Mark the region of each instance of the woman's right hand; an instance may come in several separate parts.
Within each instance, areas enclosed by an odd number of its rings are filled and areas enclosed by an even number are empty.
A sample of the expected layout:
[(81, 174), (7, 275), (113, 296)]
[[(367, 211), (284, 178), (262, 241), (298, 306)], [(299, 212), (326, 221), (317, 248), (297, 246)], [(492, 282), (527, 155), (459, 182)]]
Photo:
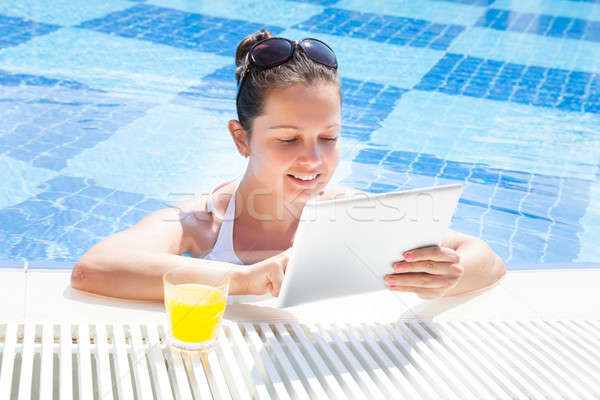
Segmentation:
[(291, 247), (286, 250), (276, 255), (251, 265), (244, 271), (247, 294), (261, 295), (270, 292), (272, 296), (277, 297), (279, 293), (291, 252)]

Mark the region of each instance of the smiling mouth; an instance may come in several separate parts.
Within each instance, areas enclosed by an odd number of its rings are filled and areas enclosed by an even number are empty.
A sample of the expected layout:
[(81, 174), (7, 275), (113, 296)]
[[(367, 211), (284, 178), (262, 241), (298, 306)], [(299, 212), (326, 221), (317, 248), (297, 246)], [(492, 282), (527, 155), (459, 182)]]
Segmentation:
[(288, 178), (289, 177), (295, 182), (302, 185), (309, 185), (315, 183), (321, 174), (317, 173), (318, 174), (310, 175), (301, 175), (287, 174)]
[(303, 175), (297, 174), (299, 175), (293, 174), (288, 174), (288, 176), (290, 176), (300, 180), (308, 181), (316, 179), (320, 174), (321, 173), (317, 173), (315, 174), (307, 175)]

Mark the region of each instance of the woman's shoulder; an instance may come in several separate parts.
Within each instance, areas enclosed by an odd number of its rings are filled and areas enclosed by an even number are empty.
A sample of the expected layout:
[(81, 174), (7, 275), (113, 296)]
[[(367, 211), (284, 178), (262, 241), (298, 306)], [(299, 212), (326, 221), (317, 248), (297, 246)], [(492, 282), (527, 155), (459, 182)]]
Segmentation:
[(231, 183), (225, 183), (218, 186), (213, 190), (212, 194), (204, 193), (197, 195), (192, 198), (179, 202), (174, 206), (177, 210), (182, 227), (184, 236), (190, 241), (191, 247), (191, 252), (195, 257), (200, 257), (211, 250), (217, 238), (219, 229), (217, 225), (221, 222), (214, 215), (220, 216), (224, 215), (230, 196), (233, 192), (233, 187)]

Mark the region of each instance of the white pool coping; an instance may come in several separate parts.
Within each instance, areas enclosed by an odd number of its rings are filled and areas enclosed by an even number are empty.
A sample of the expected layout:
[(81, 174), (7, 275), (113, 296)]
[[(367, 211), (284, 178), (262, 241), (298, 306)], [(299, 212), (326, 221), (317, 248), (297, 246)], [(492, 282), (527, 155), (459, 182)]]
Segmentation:
[[(506, 275), (493, 286), (478, 293), (431, 300), (424, 300), (411, 293), (383, 291), (316, 302), (283, 309), (269, 307), (269, 301), (243, 304), (229, 304), (224, 318), (234, 321), (269, 322), (303, 322), (307, 323), (326, 322), (388, 322), (400, 320), (423, 319), (438, 321), (477, 320), (530, 320), (598, 319), (600, 315), (600, 268), (508, 271)], [(0, 272), (0, 282), (4, 300), (0, 320), (4, 322), (38, 322), (47, 321), (58, 322), (67, 321), (73, 323), (90, 322), (151, 323), (162, 322), (165, 315), (162, 303), (133, 302), (102, 297), (74, 290), (70, 286), (70, 270), (28, 270), (3, 268)]]

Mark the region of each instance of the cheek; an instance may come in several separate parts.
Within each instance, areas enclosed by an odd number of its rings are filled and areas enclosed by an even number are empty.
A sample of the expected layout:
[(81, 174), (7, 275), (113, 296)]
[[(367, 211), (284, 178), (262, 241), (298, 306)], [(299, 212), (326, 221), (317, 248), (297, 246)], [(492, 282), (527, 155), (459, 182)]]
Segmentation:
[(328, 165), (331, 170), (335, 169), (341, 158), (341, 144), (338, 139), (338, 141), (335, 146), (330, 146), (324, 149), (322, 154)]
[(257, 175), (268, 176), (279, 175), (284, 170), (288, 169), (295, 156), (295, 152), (291, 147), (285, 148), (287, 147), (264, 145), (260, 151), (253, 153), (253, 157), (252, 161), (254, 166), (254, 170)]

